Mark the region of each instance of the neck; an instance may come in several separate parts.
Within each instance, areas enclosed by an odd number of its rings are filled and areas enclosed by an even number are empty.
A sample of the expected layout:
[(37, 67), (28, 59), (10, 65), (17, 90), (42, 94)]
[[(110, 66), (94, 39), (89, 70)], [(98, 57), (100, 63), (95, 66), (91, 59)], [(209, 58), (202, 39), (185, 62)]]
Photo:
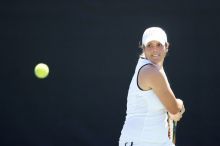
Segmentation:
[(147, 58), (142, 54), (141, 56), (140, 54), (140, 57), (146, 59), (152, 63), (159, 69), (163, 69), (163, 61), (156, 63), (153, 62)]
[(158, 70), (163, 69), (163, 61), (159, 62), (156, 63), (152, 62), (155, 66), (157, 66), (158, 69), (160, 69)]
[(162, 69), (163, 71), (163, 64), (161, 63), (157, 63), (159, 64), (155, 64), (160, 71)]

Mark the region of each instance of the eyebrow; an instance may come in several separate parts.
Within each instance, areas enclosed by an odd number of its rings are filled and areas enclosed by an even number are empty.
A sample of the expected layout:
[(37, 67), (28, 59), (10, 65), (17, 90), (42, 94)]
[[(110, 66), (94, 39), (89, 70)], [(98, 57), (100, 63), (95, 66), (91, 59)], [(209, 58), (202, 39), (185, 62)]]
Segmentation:
[(146, 45), (156, 44), (154, 45), (161, 44), (160, 42), (159, 42), (150, 42)]

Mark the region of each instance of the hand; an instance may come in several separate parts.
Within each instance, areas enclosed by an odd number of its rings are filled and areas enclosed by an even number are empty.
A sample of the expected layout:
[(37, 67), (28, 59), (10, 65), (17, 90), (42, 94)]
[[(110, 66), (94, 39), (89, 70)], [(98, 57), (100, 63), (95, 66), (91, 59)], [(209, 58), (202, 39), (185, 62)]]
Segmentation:
[(177, 122), (181, 119), (184, 112), (185, 112), (185, 108), (183, 104), (181, 111), (176, 114), (174, 114), (168, 113), (169, 117), (173, 120)]
[(168, 114), (170, 118), (171, 119), (177, 122), (182, 118), (182, 114), (180, 113), (174, 114), (168, 113)]

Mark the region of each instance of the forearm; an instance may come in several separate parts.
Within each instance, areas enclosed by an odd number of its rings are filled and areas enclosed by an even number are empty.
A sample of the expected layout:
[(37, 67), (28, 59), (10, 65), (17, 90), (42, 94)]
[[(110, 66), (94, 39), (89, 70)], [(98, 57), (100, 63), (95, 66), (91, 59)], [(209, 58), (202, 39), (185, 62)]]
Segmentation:
[(173, 114), (169, 113), (170, 118), (175, 121), (179, 121), (182, 117), (183, 113), (185, 112), (185, 108), (182, 100), (178, 99), (176, 99), (178, 104), (179, 112), (178, 112), (175, 114)]

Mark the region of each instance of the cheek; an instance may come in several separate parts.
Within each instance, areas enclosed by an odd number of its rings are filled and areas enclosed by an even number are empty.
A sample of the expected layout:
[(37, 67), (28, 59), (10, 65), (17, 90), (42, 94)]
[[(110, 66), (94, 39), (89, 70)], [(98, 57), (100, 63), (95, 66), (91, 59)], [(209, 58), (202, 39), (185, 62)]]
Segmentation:
[(160, 48), (161, 53), (162, 52), (167, 53), (168, 49), (166, 48)]
[(145, 51), (146, 52), (150, 52), (154, 49), (150, 48), (145, 48), (144, 52)]

